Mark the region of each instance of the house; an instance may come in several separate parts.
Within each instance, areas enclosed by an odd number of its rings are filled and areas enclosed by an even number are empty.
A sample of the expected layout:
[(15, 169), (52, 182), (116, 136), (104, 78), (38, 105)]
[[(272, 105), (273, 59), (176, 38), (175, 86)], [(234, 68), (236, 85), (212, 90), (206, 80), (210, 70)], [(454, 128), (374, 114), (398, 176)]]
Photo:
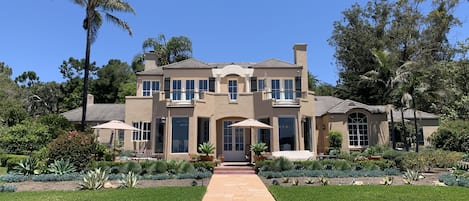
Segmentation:
[[(306, 44), (296, 44), (294, 48), (294, 64), (289, 63), (275, 59), (270, 59), (257, 63), (207, 63), (191, 59), (163, 66), (156, 66), (156, 57), (153, 52), (145, 54), (145, 71), (137, 73), (137, 91), (136, 96), (126, 97), (125, 112), (125, 122), (141, 129), (128, 134), (124, 144), (126, 149), (145, 150), (168, 159), (187, 159), (189, 153), (197, 153), (198, 144), (209, 142), (216, 146), (216, 156), (223, 156), (226, 161), (243, 161), (250, 156), (249, 145), (256, 142), (265, 142), (271, 151), (294, 150), (309, 150), (313, 151), (317, 141), (314, 137), (314, 94), (308, 91), (308, 77)], [(245, 129), (228, 127), (232, 124), (250, 118), (272, 125), (274, 129)]]
[[(330, 130), (340, 131), (343, 135), (342, 149), (346, 152), (360, 150), (379, 144), (390, 145), (389, 116), (385, 106), (371, 106), (351, 100), (344, 100), (330, 96), (315, 96), (314, 92), (308, 91), (307, 44), (296, 44), (293, 48), (294, 64), (274, 59), (270, 59), (256, 63), (246, 62), (207, 63), (192, 58), (180, 62), (157, 67), (155, 53), (151, 52), (145, 54), (145, 70), (137, 74), (136, 96), (127, 96), (125, 105), (119, 105), (123, 110), (108, 111), (112, 113), (120, 111), (122, 116), (114, 118), (123, 120), (128, 124), (140, 129), (139, 131), (126, 131), (118, 136), (125, 150), (134, 150), (145, 155), (171, 159), (188, 159), (188, 154), (196, 154), (199, 143), (210, 142), (216, 146), (215, 157), (223, 156), (225, 161), (244, 161), (252, 156), (249, 149), (251, 143), (264, 142), (269, 146), (267, 152), (295, 150), (309, 150), (315, 156), (321, 153), (327, 153), (329, 147), (327, 137)], [(438, 116), (418, 111), (417, 119), (422, 126), (425, 139), (438, 127)], [(272, 129), (247, 129), (230, 127), (230, 125), (246, 119), (254, 119), (272, 126)], [(406, 111), (403, 118), (408, 121), (413, 120), (413, 112)], [(394, 122), (398, 121), (400, 112), (393, 110)], [(89, 113), (93, 113), (96, 108), (97, 104), (88, 106)], [(64, 115), (70, 120), (75, 120), (69, 115)], [(99, 114), (106, 113), (106, 111), (95, 111)], [(102, 141), (106, 142), (108, 138), (102, 137)], [(90, 121), (98, 120), (86, 117)], [(108, 121), (103, 118), (101, 122)]]

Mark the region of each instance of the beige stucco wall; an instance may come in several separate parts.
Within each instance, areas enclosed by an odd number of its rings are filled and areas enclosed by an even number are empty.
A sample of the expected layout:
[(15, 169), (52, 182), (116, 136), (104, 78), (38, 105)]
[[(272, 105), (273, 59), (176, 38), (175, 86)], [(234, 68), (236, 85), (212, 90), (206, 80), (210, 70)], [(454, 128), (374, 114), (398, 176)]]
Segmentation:
[(353, 109), (344, 114), (328, 114), (317, 120), (324, 125), (325, 129), (321, 129), (320, 134), (323, 139), (322, 144), (320, 144), (318, 152), (326, 153), (328, 146), (328, 141), (327, 136), (330, 130), (335, 130), (341, 132), (343, 136), (342, 147), (342, 151), (347, 152), (354, 150), (361, 150), (367, 147), (353, 147), (349, 146), (348, 126), (347, 121), (348, 115), (354, 112), (359, 112), (364, 114), (367, 116), (368, 126), (368, 138), (369, 146), (379, 145), (377, 144), (385, 145), (389, 144), (389, 133), (387, 119), (386, 114), (373, 114), (363, 109)]
[[(132, 125), (132, 121), (133, 122), (143, 121), (152, 122), (152, 127), (153, 127), (152, 116), (152, 101), (153, 101), (152, 97), (126, 96), (125, 113), (125, 123)], [(132, 131), (125, 131), (124, 142), (124, 149), (129, 150), (139, 150), (137, 143), (132, 142)], [(153, 133), (153, 128), (152, 131)]]

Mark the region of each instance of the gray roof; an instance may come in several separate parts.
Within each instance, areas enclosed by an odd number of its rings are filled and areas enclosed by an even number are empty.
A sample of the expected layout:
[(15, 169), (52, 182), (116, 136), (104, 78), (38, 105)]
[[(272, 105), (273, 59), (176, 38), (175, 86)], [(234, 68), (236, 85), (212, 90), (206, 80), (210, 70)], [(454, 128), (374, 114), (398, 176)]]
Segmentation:
[(189, 58), (189, 59), (174, 63), (158, 67), (157, 68), (136, 73), (139, 75), (163, 75), (163, 70), (166, 69), (207, 69), (222, 67), (229, 65), (238, 65), (244, 68), (299, 68), (300, 66), (272, 58), (258, 63), (252, 62), (215, 62), (207, 63), (197, 60), (193, 58)]
[[(91, 104), (87, 106), (86, 122), (104, 122), (112, 120), (116, 120), (125, 121), (125, 104)], [(82, 106), (77, 108), (61, 114), (71, 122), (80, 122), (82, 115)]]
[(272, 58), (267, 60), (266, 60), (256, 64), (252, 65), (253, 68), (274, 68), (278, 67), (285, 68), (285, 67), (290, 68), (296, 68), (300, 67), (300, 66), (279, 60), (277, 59)]
[[(439, 119), (439, 116), (429, 113), (417, 110), (416, 113), (416, 118), (419, 119)], [(401, 113), (400, 109), (393, 108), (392, 113), (394, 121), (401, 121)], [(414, 110), (412, 109), (408, 109), (404, 111), (404, 119), (410, 120), (411, 118), (413, 121), (414, 117)], [(391, 115), (389, 112), (388, 117), (389, 121), (391, 119)], [(384, 108), (387, 106), (381, 106), (380, 107)]]
[(373, 106), (364, 104), (356, 101), (350, 100), (345, 100), (338, 98), (330, 96), (315, 96), (315, 116), (321, 116), (328, 113), (333, 114), (341, 114), (346, 113), (352, 109), (358, 109), (356, 108), (364, 109), (372, 113), (383, 113), (386, 111), (380, 106)]

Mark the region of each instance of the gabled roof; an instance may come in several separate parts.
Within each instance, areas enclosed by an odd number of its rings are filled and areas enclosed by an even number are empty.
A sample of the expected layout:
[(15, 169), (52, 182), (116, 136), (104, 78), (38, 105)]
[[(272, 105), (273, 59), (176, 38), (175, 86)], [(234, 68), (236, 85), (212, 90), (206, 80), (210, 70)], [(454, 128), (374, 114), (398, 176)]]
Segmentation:
[[(112, 120), (116, 120), (125, 121), (125, 104), (91, 104), (87, 106), (86, 122), (104, 122)], [(82, 117), (82, 107), (78, 107), (78, 108), (62, 113), (63, 116), (72, 122), (80, 122)]]
[(140, 75), (164, 75), (163, 69), (159, 67), (157, 67), (157, 68), (149, 70), (138, 72), (135, 74)]
[(206, 63), (200, 61), (193, 58), (191, 58), (178, 62), (162, 66), (160, 66), (164, 69), (169, 69), (186, 68), (192, 68), (190, 69), (199, 68), (212, 68), (211, 66)]
[(315, 96), (315, 116), (321, 116), (328, 113), (333, 114), (344, 114), (351, 110), (352, 109), (358, 109), (356, 108), (364, 109), (372, 113), (383, 113), (386, 111), (380, 106), (373, 106), (364, 104), (356, 101), (350, 100), (345, 100), (338, 98), (330, 96)]
[(274, 68), (278, 67), (285, 68), (296, 68), (300, 67), (300, 66), (286, 62), (273, 58), (266, 60), (256, 64), (255, 64), (250, 67), (257, 68)]

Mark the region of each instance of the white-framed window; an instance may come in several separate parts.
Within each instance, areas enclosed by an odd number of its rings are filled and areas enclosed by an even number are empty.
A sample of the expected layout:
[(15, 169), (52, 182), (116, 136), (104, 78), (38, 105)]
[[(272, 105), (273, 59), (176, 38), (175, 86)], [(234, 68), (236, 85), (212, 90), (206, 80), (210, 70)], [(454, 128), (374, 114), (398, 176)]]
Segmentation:
[(159, 81), (155, 81), (145, 80), (143, 82), (142, 92), (142, 96), (152, 96), (152, 94), (158, 92), (160, 89), (160, 85)]
[(199, 97), (202, 97), (202, 94), (206, 91), (208, 91), (208, 80), (199, 80), (199, 87), (198, 85), (199, 93)]
[(186, 100), (190, 100), (194, 99), (194, 89), (195, 87), (194, 80), (186, 80), (186, 87), (185, 85), (186, 92), (185, 97), (186, 95)]
[(271, 80), (272, 95), (272, 99), (280, 99), (280, 80), (276, 79), (278, 80)]
[(284, 80), (284, 87), (285, 99), (290, 100), (294, 98), (294, 91), (293, 84), (293, 80), (292, 80), (286, 79), (288, 80)]
[(237, 87), (238, 87), (237, 84), (237, 80), (228, 80), (228, 88), (229, 96), (231, 101), (236, 101), (237, 99), (238, 92)]
[(181, 100), (182, 88), (181, 83), (183, 82), (180, 80), (173, 80), (172, 87), (172, 99), (175, 100)]
[(265, 80), (258, 80), (258, 91), (264, 91), (265, 87)]
[(132, 122), (133, 127), (140, 129), (141, 130), (138, 130), (132, 131), (132, 141), (148, 141), (150, 140), (151, 130), (151, 122), (139, 121), (137, 122)]
[(355, 112), (348, 115), (348, 121), (349, 143), (350, 146), (368, 146), (368, 128), (367, 117), (366, 115), (362, 113)]

